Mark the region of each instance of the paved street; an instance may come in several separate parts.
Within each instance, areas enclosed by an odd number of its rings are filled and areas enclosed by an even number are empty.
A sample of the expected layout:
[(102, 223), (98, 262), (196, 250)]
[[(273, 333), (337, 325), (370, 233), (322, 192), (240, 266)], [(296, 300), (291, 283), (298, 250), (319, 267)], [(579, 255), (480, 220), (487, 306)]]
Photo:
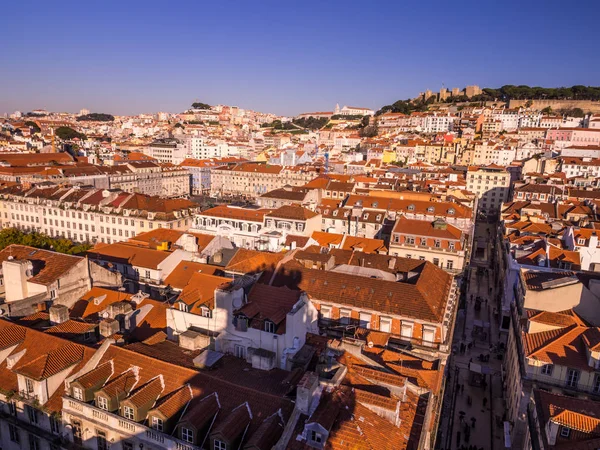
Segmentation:
[[(502, 387), (500, 371), (502, 362), (497, 356), (495, 349), (498, 336), (497, 319), (493, 317), (494, 307), (489, 300), (494, 294), (492, 285), (493, 272), (487, 261), (491, 251), (491, 243), (487, 233), (494, 226), (483, 223), (477, 225), (474, 247), (480, 246), (479, 251), (474, 252), (471, 268), (467, 273), (468, 285), (466, 308), (459, 311), (454, 334), (454, 353), (449, 364), (450, 379), (447, 383), (444, 408), (444, 419), (441, 424), (443, 437), (438, 448), (449, 450), (468, 448), (474, 445), (478, 449), (504, 449), (502, 422), (503, 411)], [(481, 301), (477, 307), (478, 296)], [(471, 361), (473, 370), (469, 370)], [(489, 360), (484, 360), (489, 354)]]

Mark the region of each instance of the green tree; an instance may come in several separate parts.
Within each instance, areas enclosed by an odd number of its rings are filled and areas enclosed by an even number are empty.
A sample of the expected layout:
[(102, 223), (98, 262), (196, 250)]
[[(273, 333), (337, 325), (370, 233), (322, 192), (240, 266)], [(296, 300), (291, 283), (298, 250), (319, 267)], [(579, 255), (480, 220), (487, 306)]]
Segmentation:
[(30, 127), (34, 133), (38, 133), (42, 130), (41, 129), (36, 122), (30, 121), (26, 121), (24, 125)]
[(205, 103), (199, 102), (193, 102), (191, 106), (196, 109), (210, 109), (211, 107), (211, 106)]
[(78, 138), (84, 140), (86, 139), (86, 136), (69, 127), (63, 126), (59, 127), (55, 130), (55, 135), (61, 139), (64, 140), (71, 140), (75, 138)]

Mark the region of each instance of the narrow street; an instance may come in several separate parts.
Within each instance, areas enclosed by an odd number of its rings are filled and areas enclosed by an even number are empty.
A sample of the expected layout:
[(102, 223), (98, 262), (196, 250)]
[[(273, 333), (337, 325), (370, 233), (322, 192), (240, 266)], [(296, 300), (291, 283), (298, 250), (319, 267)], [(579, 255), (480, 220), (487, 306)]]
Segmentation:
[(477, 224), (473, 245), (474, 249), (470, 267), (467, 271), (463, 282), (468, 283), (465, 309), (460, 309), (457, 316), (454, 335), (453, 354), (449, 361), (449, 378), (447, 382), (445, 394), (441, 437), (437, 448), (448, 450), (467, 449), (474, 445), (477, 449), (504, 449), (502, 418), (504, 413), (501, 374), (501, 368), (503, 352), (496, 347), (498, 343), (498, 328), (497, 319), (494, 315), (494, 306), (489, 299), (494, 298), (493, 269), (488, 263), (492, 245), (488, 232), (493, 234), (494, 225), (483, 222)]

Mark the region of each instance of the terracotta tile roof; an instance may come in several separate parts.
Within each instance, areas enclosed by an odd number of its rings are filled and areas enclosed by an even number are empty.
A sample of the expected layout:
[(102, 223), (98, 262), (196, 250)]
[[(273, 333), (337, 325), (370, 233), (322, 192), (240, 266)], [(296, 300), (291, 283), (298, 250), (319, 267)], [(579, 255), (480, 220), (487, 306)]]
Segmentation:
[(285, 321), (287, 313), (291, 311), (293, 307), (299, 300), (301, 293), (296, 290), (292, 290), (286, 287), (275, 287), (263, 284), (256, 283), (248, 295), (248, 302), (233, 313), (242, 313), (250, 319), (250, 326), (254, 328), (263, 329), (264, 320), (269, 320), (276, 325), (276, 333), (281, 334), (285, 333)]
[(317, 216), (318, 214), (308, 209), (304, 208), (300, 206), (292, 205), (286, 205), (281, 207), (266, 214), (266, 217), (279, 218), (287, 219), (292, 220), (307, 220)]
[(286, 237), (285, 246), (287, 248), (291, 248), (293, 243), (295, 243), (296, 248), (304, 248), (310, 239), (310, 237), (297, 235), (288, 234)]
[(112, 361), (108, 361), (99, 365), (95, 368), (74, 380), (80, 384), (84, 389), (88, 389), (98, 385), (102, 386), (114, 373), (114, 367)]
[(357, 237), (348, 235), (344, 235), (343, 242), (340, 249), (347, 250), (355, 250), (360, 251), (366, 253), (376, 253), (383, 252), (387, 253), (387, 248), (383, 240), (379, 239)]
[(136, 306), (136, 310), (145, 311), (149, 308), (148, 312), (144, 314), (142, 318), (138, 320), (136, 326), (131, 332), (129, 336), (130, 339), (135, 340), (142, 341), (149, 338), (158, 332), (166, 332), (167, 328), (167, 310), (169, 306), (167, 302), (146, 298)]
[(158, 228), (150, 231), (138, 234), (134, 237), (129, 239), (128, 243), (140, 244), (154, 249), (164, 242), (174, 243), (179, 240), (184, 233), (183, 231), (164, 228)]
[(194, 308), (190, 308), (189, 312), (198, 312), (200, 306), (204, 305), (214, 310), (214, 295), (215, 289), (228, 285), (232, 280), (228, 278), (215, 276), (197, 272), (193, 274), (188, 283), (183, 289), (177, 300), (178, 302), (182, 302)]
[[(563, 426), (587, 435), (579, 436), (578, 442), (571, 442), (567, 445), (563, 448), (591, 448), (593, 447), (577, 446), (579, 445), (593, 442), (592, 438), (598, 438), (600, 435), (600, 402), (589, 400), (566, 396), (535, 389), (534, 394), (535, 403), (540, 419), (540, 426), (545, 427), (549, 420), (558, 425)], [(543, 438), (547, 441), (546, 433), (542, 433)], [(557, 448), (562, 448), (559, 444), (557, 440)]]
[(92, 319), (97, 318), (97, 314), (108, 307), (109, 305), (123, 301), (130, 301), (132, 296), (131, 294), (124, 292), (98, 287), (92, 287), (92, 289), (82, 296), (73, 306), (70, 311), (70, 318), (81, 318)]
[(5, 322), (0, 322), (1, 325), (0, 328), (2, 331), (0, 334), (0, 351), (10, 347), (18, 344), (24, 341), (26, 335), (26, 331), (23, 327), (15, 325), (10, 325)]
[(153, 406), (164, 390), (164, 383), (162, 375), (158, 375), (132, 392), (128, 399), (131, 402), (137, 407), (140, 407), (148, 405)]
[(172, 253), (163, 251), (149, 249), (121, 243), (116, 243), (112, 244), (102, 244), (98, 245), (86, 253), (90, 259), (113, 263), (128, 264), (133, 266), (157, 270), (158, 266)]
[(316, 241), (319, 245), (323, 247), (336, 246), (340, 246), (345, 235), (340, 234), (323, 232), (319, 231), (315, 231), (311, 236), (312, 239)]
[(193, 398), (193, 393), (188, 383), (178, 389), (163, 396), (153, 409), (157, 410), (167, 418), (170, 418), (175, 416), (185, 408)]
[(251, 408), (247, 402), (236, 407), (214, 428), (212, 433), (223, 437), (228, 442), (234, 442), (244, 431), (252, 418)]
[(261, 272), (273, 272), (281, 260), (285, 257), (285, 253), (269, 253), (245, 249), (240, 248), (226, 267), (225, 271), (241, 274), (253, 274)]
[(325, 303), (331, 303), (365, 308), (384, 313), (409, 317), (435, 322), (441, 322), (445, 311), (447, 299), (452, 281), (452, 276), (430, 263), (425, 262), (417, 281), (413, 283), (394, 282), (362, 277), (357, 277), (347, 274), (306, 268), (295, 262), (288, 262), (280, 269), (275, 277), (273, 285), (280, 286), (286, 285), (294, 289), (304, 290), (310, 298)]
[(222, 205), (200, 212), (199, 216), (213, 217), (230, 219), (263, 223), (264, 216), (272, 211), (271, 209), (255, 209), (231, 207), (226, 205)]
[(83, 360), (84, 354), (83, 347), (75, 344), (65, 344), (62, 348), (55, 350), (31, 360), (17, 363), (13, 368), (14, 372), (36, 380), (44, 380), (62, 371), (74, 366)]
[(583, 335), (587, 329), (587, 327), (575, 326), (556, 330), (545, 331), (538, 333), (523, 333), (523, 338), (526, 357), (547, 363), (569, 367), (574, 367), (586, 370), (590, 370), (586, 354), (585, 343), (583, 339)]
[(203, 398), (197, 398), (191, 401), (190, 405), (183, 416), (180, 418), (179, 424), (187, 422), (193, 424), (197, 429), (201, 429), (213, 419), (220, 409), (220, 406), (217, 393), (213, 393)]
[(278, 441), (283, 433), (285, 424), (279, 412), (273, 414), (262, 422), (256, 431), (251, 437), (246, 445), (247, 448), (254, 448), (264, 450), (272, 449)]
[(98, 326), (94, 323), (82, 322), (74, 320), (68, 320), (60, 324), (54, 326), (45, 330), (45, 333), (50, 334), (56, 335), (67, 339), (71, 338), (72, 339), (74, 335), (85, 334), (83, 333), (91, 332)]
[(116, 397), (127, 396), (139, 382), (139, 371), (137, 367), (130, 366), (125, 370), (112, 377), (102, 388), (102, 392), (103, 392), (110, 397)]
[(409, 235), (429, 237), (456, 241), (461, 239), (462, 234), (461, 230), (450, 224), (444, 223), (440, 221), (441, 226), (436, 226), (436, 222), (409, 219), (402, 215), (396, 221), (393, 229), (393, 233), (398, 233), (404, 235)]
[(28, 246), (13, 244), (0, 251), (0, 263), (7, 261), (11, 258), (15, 260), (27, 260), (31, 262), (33, 266), (33, 276), (27, 280), (29, 282), (44, 285), (48, 285), (53, 283), (72, 269), (85, 258), (44, 250), (38, 249)]
[(194, 273), (200, 273), (218, 276), (222, 274), (222, 268), (217, 266), (189, 261), (181, 261), (171, 272), (164, 281), (164, 284), (177, 289), (183, 289), (189, 282)]

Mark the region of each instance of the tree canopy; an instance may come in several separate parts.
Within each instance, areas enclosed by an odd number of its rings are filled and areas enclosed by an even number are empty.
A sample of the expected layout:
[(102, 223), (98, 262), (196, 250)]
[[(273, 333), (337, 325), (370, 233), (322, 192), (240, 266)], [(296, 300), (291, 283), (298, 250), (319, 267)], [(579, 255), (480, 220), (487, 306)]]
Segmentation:
[(419, 112), (426, 111), (428, 108), (427, 104), (421, 101), (415, 102), (410, 101), (412, 100), (399, 100), (394, 103), (390, 105), (383, 106), (376, 114), (378, 116), (382, 114), (390, 112), (395, 113), (400, 113), (408, 115), (414, 112)]
[(77, 116), (77, 121), (98, 121), (111, 122), (115, 120), (114, 116), (109, 114), (101, 113), (89, 113), (91, 114), (82, 115), (78, 117)]
[(78, 132), (70, 127), (62, 126), (63, 127), (58, 127), (55, 131), (55, 135), (61, 139), (64, 140), (71, 140), (75, 138), (78, 138), (84, 140), (87, 138), (84, 134)]
[(7, 228), (0, 231), (0, 250), (1, 250), (12, 244), (24, 245), (47, 250), (52, 250), (60, 253), (71, 254), (81, 254), (90, 249), (92, 245), (84, 244), (74, 244), (70, 239), (52, 238), (42, 233), (32, 232), (25, 233), (14, 228)]
[(205, 103), (199, 102), (195, 102), (190, 106), (195, 109), (210, 109), (211, 107), (211, 106)]
[(32, 121), (26, 121), (24, 125), (29, 127), (34, 130), (32, 131), (35, 133), (39, 133), (41, 130), (37, 123)]
[(314, 130), (319, 129), (326, 125), (330, 118), (325, 117), (321, 117), (317, 118), (312, 116), (307, 117), (309, 118), (301, 117), (303, 118), (293, 119), (293, 123), (303, 128)]

